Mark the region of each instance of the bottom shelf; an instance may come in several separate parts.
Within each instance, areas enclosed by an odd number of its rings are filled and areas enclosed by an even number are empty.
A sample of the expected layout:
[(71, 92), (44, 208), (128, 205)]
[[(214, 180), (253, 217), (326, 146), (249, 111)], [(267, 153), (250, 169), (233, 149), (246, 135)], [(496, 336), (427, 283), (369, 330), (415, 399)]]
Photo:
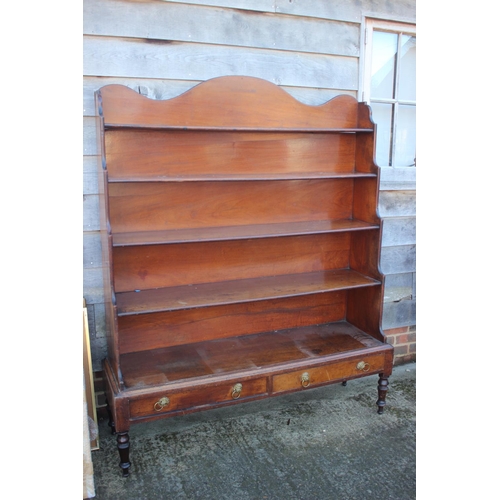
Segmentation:
[(176, 387), (189, 386), (231, 378), (235, 375), (242, 377), (265, 376), (287, 371), (304, 366), (314, 366), (346, 357), (352, 352), (359, 354), (377, 352), (377, 348), (390, 349), (390, 346), (368, 335), (347, 322), (343, 321), (334, 323), (297, 328), (202, 342), (153, 350), (125, 354), (121, 356), (120, 361), (123, 379), (126, 389), (136, 389), (171, 384)]

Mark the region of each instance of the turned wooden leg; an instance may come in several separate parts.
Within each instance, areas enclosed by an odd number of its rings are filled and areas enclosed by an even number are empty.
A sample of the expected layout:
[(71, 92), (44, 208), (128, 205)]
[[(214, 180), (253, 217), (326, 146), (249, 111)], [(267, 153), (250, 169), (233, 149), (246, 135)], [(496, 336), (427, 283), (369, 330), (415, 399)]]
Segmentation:
[(106, 398), (106, 408), (108, 416), (108, 426), (110, 427), (112, 435), (115, 435), (116, 433), (114, 421), (110, 406), (108, 401)]
[(120, 459), (120, 466), (122, 470), (123, 477), (128, 477), (129, 475), (130, 462), (129, 459), (129, 450), (130, 446), (129, 441), (129, 436), (128, 432), (118, 432), (117, 435), (117, 440), (118, 448)]
[(382, 414), (385, 404), (386, 406), (386, 400), (385, 402), (389, 382), (387, 377), (382, 374), (379, 375), (378, 390), (378, 398), (377, 402), (378, 410), (378, 414)]

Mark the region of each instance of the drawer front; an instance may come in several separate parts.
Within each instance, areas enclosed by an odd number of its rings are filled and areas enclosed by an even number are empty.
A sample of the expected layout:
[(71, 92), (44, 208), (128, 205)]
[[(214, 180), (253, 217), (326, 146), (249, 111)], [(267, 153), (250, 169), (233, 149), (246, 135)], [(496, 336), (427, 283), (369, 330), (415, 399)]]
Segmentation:
[(171, 412), (204, 406), (216, 405), (220, 403), (239, 400), (244, 400), (249, 397), (267, 394), (267, 382), (265, 377), (262, 378), (246, 380), (240, 382), (234, 381), (201, 388), (191, 389), (187, 389), (183, 391), (172, 392), (166, 391), (158, 393), (154, 396), (130, 401), (130, 414), (131, 418), (150, 416), (154, 416)]
[(273, 379), (272, 389), (273, 393), (277, 393), (296, 390), (330, 382), (339, 381), (360, 375), (365, 375), (382, 371), (384, 367), (385, 355), (380, 353), (374, 355), (357, 358), (353, 360), (339, 362), (317, 367), (305, 368), (301, 370), (274, 376)]

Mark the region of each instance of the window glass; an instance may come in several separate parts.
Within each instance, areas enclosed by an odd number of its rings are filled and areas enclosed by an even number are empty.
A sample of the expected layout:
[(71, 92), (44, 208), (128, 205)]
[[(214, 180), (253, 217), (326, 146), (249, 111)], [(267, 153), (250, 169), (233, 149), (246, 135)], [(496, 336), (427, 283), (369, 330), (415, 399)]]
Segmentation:
[(413, 36), (402, 35), (402, 40), (400, 62), (399, 91), (399, 99), (414, 101), (416, 100), (416, 38)]
[(398, 113), (396, 129), (395, 154), (394, 159), (394, 164), (398, 166), (414, 166), (416, 146), (416, 107), (412, 105), (404, 105), (400, 104), (398, 108)]
[(392, 98), (394, 91), (395, 67), (398, 39), (398, 34), (375, 31), (373, 34), (373, 49), (371, 79), (371, 94), (373, 98)]
[(392, 128), (392, 110), (393, 106), (390, 104), (372, 103), (371, 107), (372, 111), (372, 119), (377, 125), (376, 148), (376, 163), (381, 166), (384, 165), (389, 165), (390, 157), (390, 151)]
[(377, 126), (377, 152), (376, 161), (379, 166), (406, 167), (415, 165), (416, 149), (416, 39), (414, 26), (373, 19), (367, 21), (366, 41), (367, 57), (367, 64), (364, 81), (364, 98), (371, 107), (373, 120)]

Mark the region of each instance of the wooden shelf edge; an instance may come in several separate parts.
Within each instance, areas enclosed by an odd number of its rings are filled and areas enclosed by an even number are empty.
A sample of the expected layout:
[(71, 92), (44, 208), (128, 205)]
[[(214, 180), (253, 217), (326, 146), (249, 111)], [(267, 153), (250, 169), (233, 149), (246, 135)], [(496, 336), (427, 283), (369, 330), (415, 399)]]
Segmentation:
[(134, 315), (176, 311), (197, 308), (237, 304), (308, 295), (381, 285), (380, 281), (364, 275), (349, 269), (337, 270), (277, 276), (211, 283), (187, 285), (182, 286), (138, 291), (116, 292), (117, 309), (118, 317)]
[(343, 220), (329, 221), (329, 220), (247, 225), (179, 229), (122, 233), (113, 233), (113, 247), (167, 244), (240, 240), (270, 238), (292, 236), (311, 235), (327, 233), (359, 231), (380, 229), (380, 225), (365, 222), (355, 219), (345, 219)]
[(123, 129), (128, 130), (132, 129), (147, 130), (165, 130), (207, 132), (249, 132), (272, 133), (338, 133), (342, 134), (369, 133), (375, 130), (372, 128), (335, 128), (313, 127), (235, 127), (213, 126), (197, 126), (191, 125), (187, 126), (181, 125), (163, 125), (131, 123), (127, 124), (121, 123), (104, 123), (105, 130), (116, 130)]
[(329, 173), (319, 172), (317, 173), (308, 173), (302, 174), (298, 173), (276, 174), (271, 173), (263, 174), (199, 174), (187, 175), (167, 176), (121, 177), (108, 177), (108, 183), (149, 183), (168, 182), (172, 183), (193, 182), (235, 182), (258, 181), (279, 181), (302, 180), (340, 179), (375, 178), (379, 175), (375, 172), (361, 172)]

